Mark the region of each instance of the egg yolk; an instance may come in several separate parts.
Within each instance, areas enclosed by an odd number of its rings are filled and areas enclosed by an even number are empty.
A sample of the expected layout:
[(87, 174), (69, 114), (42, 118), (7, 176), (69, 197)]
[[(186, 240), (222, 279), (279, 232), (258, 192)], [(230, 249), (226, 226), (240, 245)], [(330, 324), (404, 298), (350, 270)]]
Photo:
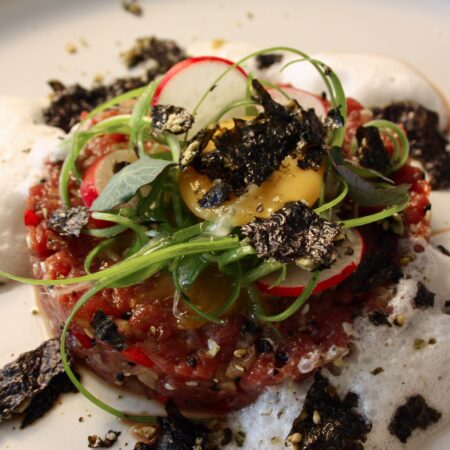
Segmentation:
[[(239, 226), (250, 222), (256, 217), (267, 218), (271, 216), (273, 212), (281, 208), (287, 203), (293, 201), (304, 201), (311, 207), (319, 198), (324, 172), (323, 166), (316, 171), (311, 169), (304, 170), (298, 167), (296, 158), (288, 155), (282, 163), (279, 169), (273, 172), (271, 176), (259, 186), (251, 185), (245, 193), (238, 197), (234, 196), (222, 205), (216, 208), (203, 208), (197, 203), (214, 184), (207, 176), (198, 173), (194, 168), (189, 167), (181, 172), (179, 178), (180, 190), (186, 204), (193, 214), (202, 219), (214, 221), (227, 215), (231, 226)], [(233, 124), (232, 120), (221, 124), (222, 128), (231, 128)], [(214, 145), (211, 141), (204, 151), (214, 151)]]

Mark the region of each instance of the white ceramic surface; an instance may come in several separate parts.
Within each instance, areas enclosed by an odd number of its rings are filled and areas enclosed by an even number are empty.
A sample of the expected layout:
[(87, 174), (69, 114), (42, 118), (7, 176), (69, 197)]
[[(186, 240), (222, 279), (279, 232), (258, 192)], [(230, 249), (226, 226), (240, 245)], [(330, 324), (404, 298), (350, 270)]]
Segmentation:
[[(376, 52), (398, 57), (417, 65), (450, 98), (450, 63), (446, 60), (450, 47), (450, 1), (388, 0), (317, 0), (313, 2), (302, 0), (154, 0), (142, 1), (145, 16), (137, 18), (123, 11), (118, 0), (0, 0), (0, 94), (21, 95), (31, 98), (42, 97), (48, 92), (45, 82), (50, 78), (59, 78), (66, 82), (79, 81), (89, 85), (98, 72), (107, 77), (125, 74), (117, 53), (131, 45), (135, 37), (152, 34), (162, 37), (172, 37), (184, 44), (216, 38), (251, 41), (265, 45), (283, 44), (296, 46), (310, 52), (325, 51)], [(0, 424), (0, 448), (15, 450), (55, 450), (63, 448), (78, 450), (87, 448), (87, 434), (104, 434), (109, 428), (125, 431), (115, 448), (133, 448), (134, 441), (120, 422), (99, 410), (80, 395), (67, 395), (61, 404), (36, 424), (22, 431), (17, 423)], [(40, 315), (31, 314), (35, 306), (33, 288), (10, 284), (0, 288), (0, 366), (22, 351), (33, 348), (47, 335)], [(445, 193), (433, 194), (434, 227), (439, 230), (450, 226), (449, 196)], [(102, 395), (106, 400), (116, 401), (119, 407), (125, 404), (132, 410), (147, 410), (147, 403), (130, 397), (119, 401), (117, 392), (103, 390)], [(444, 433), (431, 442), (426, 450), (442, 450), (450, 448), (450, 435)], [(68, 54), (65, 49), (66, 42), (73, 42), (79, 50), (76, 54)], [(96, 379), (86, 376), (85, 381), (96, 390), (101, 389)], [(441, 235), (439, 239), (448, 239), (448, 235)]]

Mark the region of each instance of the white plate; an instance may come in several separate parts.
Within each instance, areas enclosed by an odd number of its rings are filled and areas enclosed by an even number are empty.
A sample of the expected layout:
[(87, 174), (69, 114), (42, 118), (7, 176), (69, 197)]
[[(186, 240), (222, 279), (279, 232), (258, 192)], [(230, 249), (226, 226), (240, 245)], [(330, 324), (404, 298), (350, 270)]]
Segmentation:
[[(78, 81), (88, 85), (98, 73), (108, 77), (125, 74), (117, 54), (131, 45), (135, 37), (152, 34), (162, 37), (173, 37), (183, 44), (216, 38), (255, 42), (263, 46), (292, 45), (309, 52), (325, 51), (374, 52), (398, 57), (412, 63), (439, 86), (446, 96), (450, 99), (450, 64), (446, 59), (450, 45), (450, 4), (449, 0), (421, 1), (353, 0), (302, 2), (295, 0), (238, 0), (176, 0), (142, 1), (145, 16), (137, 18), (123, 11), (118, 0), (0, 0), (0, 94), (20, 95), (32, 98), (45, 96), (48, 91), (45, 83), (50, 78), (58, 78), (68, 83)], [(87, 434), (103, 434), (110, 428), (125, 431), (116, 448), (133, 448), (135, 442), (127, 433), (127, 427), (93, 406), (80, 395), (66, 395), (63, 402), (33, 426), (20, 432), (17, 423), (0, 424), (0, 448), (15, 450), (53, 450), (67, 448), (74, 450), (87, 448)], [(0, 364), (4, 364), (22, 351), (33, 348), (47, 335), (40, 317), (32, 314), (34, 295), (32, 288), (12, 284), (0, 289), (0, 327), (1, 331)], [(436, 228), (449, 227), (448, 194), (439, 193), (433, 197)], [(429, 444), (428, 449), (439, 450), (450, 448), (450, 435), (443, 433), (441, 438)], [(145, 401), (126, 399), (132, 410), (149, 409)], [(122, 402), (114, 392), (104, 390), (103, 397), (110, 401)], [(64, 48), (69, 41), (78, 48), (77, 54), (68, 54)], [(101, 388), (91, 376), (88, 382), (95, 389)]]

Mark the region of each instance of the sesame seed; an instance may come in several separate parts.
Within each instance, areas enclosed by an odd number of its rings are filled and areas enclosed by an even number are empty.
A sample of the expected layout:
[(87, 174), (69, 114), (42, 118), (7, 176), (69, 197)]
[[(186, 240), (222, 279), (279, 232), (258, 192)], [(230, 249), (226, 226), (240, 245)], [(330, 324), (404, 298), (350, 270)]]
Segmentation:
[(241, 358), (247, 354), (247, 350), (243, 348), (239, 348), (241, 349), (236, 349), (233, 354), (236, 358)]
[(301, 433), (297, 432), (290, 436), (290, 442), (296, 444), (302, 441), (302, 437)]
[(314, 410), (313, 415), (313, 423), (317, 425), (320, 424), (321, 420), (321, 418), (319, 412), (316, 410)]

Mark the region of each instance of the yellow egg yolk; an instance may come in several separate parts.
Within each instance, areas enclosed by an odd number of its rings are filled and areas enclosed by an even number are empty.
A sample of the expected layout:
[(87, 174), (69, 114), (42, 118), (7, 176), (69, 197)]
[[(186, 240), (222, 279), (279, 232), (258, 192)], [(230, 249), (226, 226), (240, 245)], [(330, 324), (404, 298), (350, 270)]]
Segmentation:
[[(250, 222), (256, 217), (267, 218), (271, 216), (273, 212), (281, 208), (287, 203), (293, 201), (304, 201), (311, 207), (319, 197), (323, 179), (323, 166), (316, 171), (312, 169), (303, 170), (297, 166), (297, 158), (288, 155), (282, 163), (279, 169), (273, 172), (271, 176), (259, 186), (251, 185), (245, 193), (238, 197), (234, 196), (222, 205), (216, 208), (203, 208), (197, 203), (214, 184), (207, 176), (198, 173), (194, 168), (189, 167), (181, 172), (179, 178), (180, 190), (186, 204), (193, 214), (202, 219), (214, 221), (225, 216), (229, 217), (230, 226), (239, 226)], [(228, 121), (221, 124), (221, 128), (232, 128), (234, 122)], [(204, 151), (214, 151), (214, 145), (211, 140)]]

